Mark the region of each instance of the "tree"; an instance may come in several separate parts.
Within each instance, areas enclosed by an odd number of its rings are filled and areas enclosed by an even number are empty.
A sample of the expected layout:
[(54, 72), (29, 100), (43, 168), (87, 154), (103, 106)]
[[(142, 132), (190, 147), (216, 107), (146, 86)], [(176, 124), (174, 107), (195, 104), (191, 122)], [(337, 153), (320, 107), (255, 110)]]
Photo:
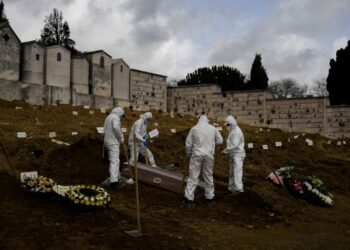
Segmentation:
[(74, 49), (75, 41), (70, 38), (70, 31), (68, 23), (65, 21), (63, 21), (63, 16), (61, 11), (59, 12), (55, 7), (52, 12), (48, 17), (47, 15), (44, 21), (45, 23), (43, 30), (41, 32), (41, 38), (39, 42), (45, 46), (57, 45), (61, 45), (67, 49), (73, 51), (77, 51)]
[(261, 59), (261, 55), (260, 54), (256, 54), (256, 55), (251, 68), (250, 79), (249, 83), (248, 84), (250, 89), (265, 90), (268, 86), (268, 77), (265, 69), (262, 65)]
[(324, 97), (328, 96), (327, 86), (327, 82), (326, 78), (322, 78), (322, 79), (314, 81), (312, 86), (311, 89), (311, 93), (316, 96), (324, 96)]
[(194, 85), (207, 84), (215, 84), (219, 85), (222, 89), (222, 91), (238, 90), (242, 90), (245, 85), (245, 77), (238, 69), (223, 65), (221, 66), (212, 66), (211, 68), (207, 67), (198, 68), (194, 72), (186, 74), (186, 78), (178, 82), (178, 86)]
[(285, 78), (274, 82), (269, 85), (268, 90), (275, 97), (283, 97), (285, 98), (290, 97), (297, 98), (301, 97), (305, 97), (308, 89), (306, 85), (302, 85), (297, 83), (294, 79), (290, 78)]
[(0, 3), (0, 23), (3, 22), (8, 22), (8, 18), (7, 20), (4, 7), (4, 4), (2, 0)]
[(348, 89), (350, 85), (350, 71), (349, 73), (350, 65), (350, 40), (349, 40), (345, 49), (342, 48), (337, 51), (336, 56), (336, 60), (332, 59), (330, 61), (330, 66), (329, 73), (327, 79), (327, 89), (329, 93), (330, 103), (332, 105), (350, 104), (350, 93)]

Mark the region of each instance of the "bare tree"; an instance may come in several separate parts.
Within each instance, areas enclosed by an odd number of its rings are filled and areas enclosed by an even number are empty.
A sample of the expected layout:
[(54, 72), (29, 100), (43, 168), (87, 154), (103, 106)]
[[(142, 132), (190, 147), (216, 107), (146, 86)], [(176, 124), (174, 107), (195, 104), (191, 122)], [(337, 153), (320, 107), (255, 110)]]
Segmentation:
[(318, 96), (328, 96), (327, 85), (327, 79), (325, 78), (324, 78), (314, 81), (310, 91), (313, 95)]
[(297, 83), (294, 79), (290, 78), (285, 78), (278, 81), (276, 81), (272, 83), (268, 86), (268, 91), (275, 97), (285, 97), (283, 98), (292, 97), (296, 98), (301, 97), (305, 97), (307, 93), (308, 87), (304, 85)]
[(167, 81), (167, 86), (171, 87), (175, 87), (178, 86), (178, 82), (181, 80), (174, 78)]

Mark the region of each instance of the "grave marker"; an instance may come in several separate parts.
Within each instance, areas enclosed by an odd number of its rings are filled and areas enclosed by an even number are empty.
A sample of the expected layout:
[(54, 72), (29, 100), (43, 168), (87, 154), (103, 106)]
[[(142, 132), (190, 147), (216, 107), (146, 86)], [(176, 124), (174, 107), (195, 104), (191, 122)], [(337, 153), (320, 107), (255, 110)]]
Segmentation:
[(159, 134), (159, 133), (158, 129), (155, 129), (149, 132), (150, 139), (151, 138), (153, 138), (158, 136)]
[(31, 171), (27, 172), (21, 172), (20, 175), (21, 183), (23, 183), (30, 179), (33, 179), (38, 177), (38, 172), (36, 171)]
[(56, 136), (56, 132), (49, 132), (49, 138), (55, 138)]
[(282, 142), (275, 142), (276, 147), (282, 147)]
[(268, 150), (268, 145), (264, 144), (263, 146), (262, 144), (262, 149), (264, 150)]
[(27, 136), (26, 132), (17, 132), (17, 138), (26, 138)]
[(97, 131), (99, 134), (103, 134), (104, 132), (104, 127), (96, 127)]
[(253, 143), (248, 143), (247, 145), (249, 149), (253, 149), (254, 145), (253, 147)]

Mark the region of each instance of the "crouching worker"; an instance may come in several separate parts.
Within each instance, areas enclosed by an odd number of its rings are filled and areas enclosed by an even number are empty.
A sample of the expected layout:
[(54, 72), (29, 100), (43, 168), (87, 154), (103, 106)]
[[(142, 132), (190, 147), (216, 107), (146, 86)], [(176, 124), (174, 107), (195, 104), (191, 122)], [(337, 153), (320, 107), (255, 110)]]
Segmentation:
[[(134, 162), (138, 160), (139, 153), (148, 160), (149, 164), (153, 167), (157, 167), (152, 153), (147, 147), (147, 141), (148, 137), (147, 130), (147, 125), (153, 117), (151, 112), (146, 112), (145, 114), (141, 115), (140, 119), (137, 120), (133, 125), (131, 129), (128, 142), (131, 156), (130, 159), (130, 164), (134, 165), (136, 163)], [(136, 154), (135, 156), (134, 143), (134, 135), (136, 138)]]
[(233, 194), (243, 193), (243, 184), (242, 180), (243, 176), (243, 162), (245, 157), (244, 140), (244, 136), (236, 121), (231, 115), (226, 118), (225, 123), (227, 129), (229, 133), (227, 140), (227, 145), (222, 154), (229, 154), (229, 180), (228, 191)]
[(121, 121), (124, 116), (124, 110), (120, 107), (115, 107), (107, 117), (104, 123), (104, 145), (108, 151), (109, 162), (110, 184), (111, 188), (116, 189), (119, 185), (118, 181), (120, 176), (120, 166), (119, 151), (120, 145), (124, 143), (124, 139), (123, 134), (121, 130)]
[(193, 202), (194, 198), (194, 194), (198, 181), (201, 171), (202, 173), (205, 190), (205, 197), (208, 201), (212, 201), (214, 198), (214, 189), (213, 170), (214, 160), (215, 146), (223, 143), (223, 139), (219, 131), (213, 126), (208, 123), (208, 118), (203, 114), (199, 119), (198, 123), (191, 129), (187, 137), (186, 142), (186, 151), (187, 155), (190, 159), (189, 168), (189, 175), (185, 192), (185, 203), (189, 204)]

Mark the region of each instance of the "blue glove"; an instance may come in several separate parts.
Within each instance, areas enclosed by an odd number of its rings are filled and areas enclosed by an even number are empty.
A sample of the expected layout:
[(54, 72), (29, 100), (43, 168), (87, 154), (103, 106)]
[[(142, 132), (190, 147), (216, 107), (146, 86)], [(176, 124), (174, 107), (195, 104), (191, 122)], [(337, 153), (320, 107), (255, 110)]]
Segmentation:
[(143, 141), (143, 146), (147, 147), (148, 145), (148, 141), (146, 140)]

